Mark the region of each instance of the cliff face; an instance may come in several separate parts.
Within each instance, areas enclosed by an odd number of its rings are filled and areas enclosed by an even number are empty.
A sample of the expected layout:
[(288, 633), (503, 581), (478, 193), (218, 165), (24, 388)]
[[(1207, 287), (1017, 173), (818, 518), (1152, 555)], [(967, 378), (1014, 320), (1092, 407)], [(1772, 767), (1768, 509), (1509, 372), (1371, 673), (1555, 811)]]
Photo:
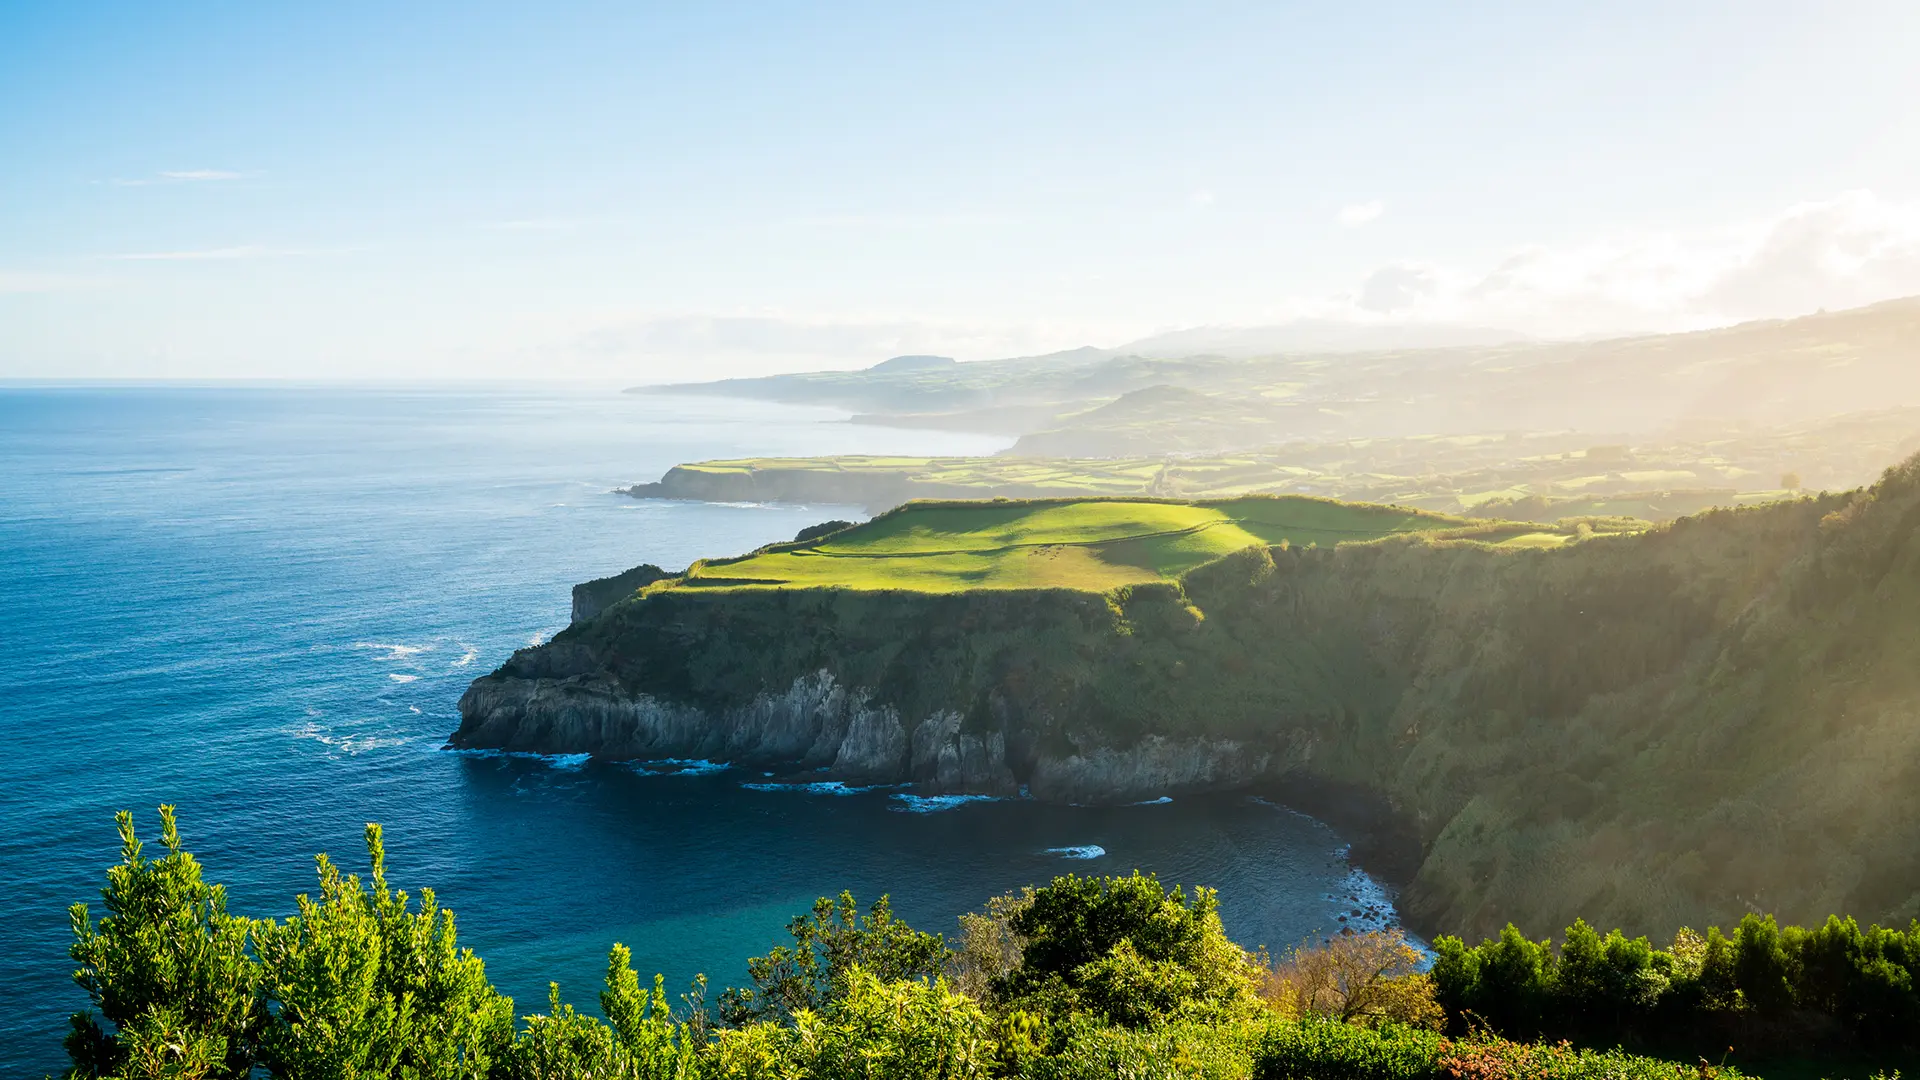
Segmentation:
[(1485, 934), (1511, 919), (1538, 935), (1580, 916), (1649, 931), (1733, 920), (1751, 904), (1806, 922), (1838, 909), (1878, 919), (1920, 916), (1920, 463), (1906, 465), (1871, 492), (1698, 517), (1640, 537), (1594, 540), (1550, 552), (1414, 539), (1306, 550), (1251, 549), (1192, 571), (1180, 582), (1108, 593), (984, 591), (947, 595), (826, 590), (656, 590), (613, 606), (477, 681), (463, 699), (455, 745), (640, 757), (702, 756), (957, 791), (1124, 803), (1184, 790), (1263, 787), (1283, 799), (1329, 788), (1375, 793), (1412, 827), (1421, 847), (1404, 904), (1418, 926)]

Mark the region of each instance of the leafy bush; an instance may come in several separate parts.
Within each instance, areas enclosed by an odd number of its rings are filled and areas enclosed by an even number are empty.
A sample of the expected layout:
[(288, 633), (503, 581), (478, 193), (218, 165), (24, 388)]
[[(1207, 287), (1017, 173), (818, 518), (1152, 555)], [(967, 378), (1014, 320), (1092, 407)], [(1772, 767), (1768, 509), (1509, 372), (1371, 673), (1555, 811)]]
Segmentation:
[(1436, 1063), (1449, 1042), (1435, 1032), (1390, 1025), (1376, 1031), (1322, 1018), (1272, 1023), (1260, 1042), (1255, 1057), (1253, 1076), (1259, 1080), (1428, 1080), (1442, 1075)]
[(883, 981), (932, 980), (943, 974), (950, 955), (940, 935), (916, 931), (892, 916), (888, 896), (881, 896), (861, 918), (851, 892), (842, 892), (837, 899), (820, 897), (809, 916), (797, 916), (786, 928), (796, 944), (747, 961), (752, 988), (729, 988), (718, 1001), (721, 1020), (736, 1026), (763, 1020), (788, 1018), (804, 1010), (819, 1011), (846, 994), (856, 967)]
[(69, 952), (79, 966), (73, 976), (98, 1011), (75, 1015), (66, 1042), (75, 1078), (132, 1075), (192, 1078), (246, 1076), (251, 1063), (252, 1043), (262, 1016), (255, 993), (261, 970), (247, 953), (248, 919), (227, 914), (224, 887), (205, 883), (198, 861), (183, 849), (172, 805), (160, 807), (164, 857), (147, 859), (129, 811), (116, 816), (121, 843), (121, 864), (109, 869), (102, 896), (106, 912), (96, 927), (83, 903), (69, 909), (75, 940)]
[(1110, 1080), (1117, 1077), (1142, 1080), (1239, 1080), (1251, 1075), (1254, 1052), (1266, 1027), (1255, 1020), (1218, 1023), (1180, 1021), (1143, 1029), (1106, 1026), (1084, 1017), (1070, 1024), (1056, 1053), (1010, 1055), (1008, 1074), (1035, 1080)]
[(1136, 873), (1128, 877), (1084, 878), (1069, 874), (1034, 892), (1032, 900), (1009, 921), (1010, 929), (1023, 939), (1020, 966), (1004, 979), (1003, 998), (1057, 1016), (1084, 1010), (1110, 1023), (1135, 1026), (1179, 1016), (1225, 1018), (1248, 1013), (1254, 1007), (1254, 965), (1246, 952), (1227, 939), (1219, 919), (1215, 892), (1201, 887), (1189, 898), (1179, 886), (1167, 890), (1154, 876)]
[(561, 1001), (558, 984), (550, 984), (549, 1013), (526, 1017), (526, 1031), (514, 1042), (508, 1057), (505, 1080), (683, 1080), (700, 1075), (700, 1051), (705, 1047), (705, 1029), (699, 1022), (677, 1023), (667, 1004), (662, 978), (656, 974), (650, 993), (643, 991), (630, 962), (630, 950), (617, 943), (611, 950), (601, 1006), (611, 1025), (580, 1013)]
[(848, 973), (844, 991), (818, 1012), (804, 1009), (794, 1012), (791, 1025), (765, 1022), (720, 1032), (711, 1049), (706, 1075), (743, 1080), (803, 1078), (818, 1080), (966, 1080), (988, 1077), (998, 1056), (993, 1023), (974, 1001), (951, 991), (942, 979), (931, 984), (914, 981), (884, 982), (858, 966)]
[(299, 897), (299, 914), (280, 925), (268, 919), (254, 925), (253, 936), (264, 973), (262, 992), (271, 1006), (261, 1039), (260, 1061), (274, 1074), (288, 1076), (393, 1075), (442, 1078), (484, 1078), (514, 1039), (513, 1003), (493, 990), (478, 956), (458, 947), (453, 912), (438, 908), (432, 890), (423, 890), (417, 911), (410, 908), (407, 894), (388, 889), (380, 826), (367, 825), (365, 838), (372, 865), (372, 890), (319, 855), (320, 900)]

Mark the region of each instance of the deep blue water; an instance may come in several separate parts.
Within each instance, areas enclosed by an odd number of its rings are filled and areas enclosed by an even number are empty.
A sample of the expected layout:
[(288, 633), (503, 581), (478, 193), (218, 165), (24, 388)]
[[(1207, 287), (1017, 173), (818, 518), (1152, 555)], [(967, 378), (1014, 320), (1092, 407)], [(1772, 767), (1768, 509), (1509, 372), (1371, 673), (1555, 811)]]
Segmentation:
[(738, 553), (856, 508), (637, 502), (608, 491), (700, 457), (839, 452), (982, 453), (1003, 445), (996, 438), (855, 427), (828, 411), (576, 389), (446, 388), (0, 387), (0, 1026), (0, 1076), (56, 1072), (66, 1015), (85, 1003), (69, 979), (67, 905), (92, 901), (117, 849), (112, 812), (131, 807), (152, 836), (159, 802), (177, 803), (186, 839), (242, 914), (282, 916), (311, 884), (316, 851), (359, 868), (362, 823), (383, 822), (394, 884), (435, 887), (498, 985), (526, 1012), (543, 1007), (550, 978), (578, 1005), (592, 1004), (610, 942), (628, 943), (642, 972), (664, 971), (676, 987), (701, 970), (723, 987), (815, 896), (849, 887), (864, 899), (886, 890), (910, 922), (941, 931), (990, 895), (1069, 870), (1145, 871), (1222, 889), (1224, 918), (1238, 941), (1280, 946), (1327, 928), (1371, 883), (1345, 865), (1337, 836), (1312, 819), (1236, 796), (1101, 810), (997, 801), (920, 814), (888, 791), (835, 795), (746, 789), (754, 774), (649, 775), (629, 765), (463, 755), (441, 750), (467, 681), (565, 625), (571, 584), (647, 561), (678, 567), (697, 557)]

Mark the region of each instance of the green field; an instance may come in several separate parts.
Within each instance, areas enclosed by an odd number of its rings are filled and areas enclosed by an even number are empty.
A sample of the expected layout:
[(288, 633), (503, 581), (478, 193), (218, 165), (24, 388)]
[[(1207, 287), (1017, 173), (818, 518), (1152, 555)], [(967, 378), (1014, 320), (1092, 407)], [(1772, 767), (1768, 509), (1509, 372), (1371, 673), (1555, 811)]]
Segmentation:
[[(1114, 499), (912, 503), (869, 522), (812, 542), (774, 545), (738, 559), (706, 561), (693, 566), (679, 587), (834, 587), (949, 592), (983, 588), (1065, 588), (1094, 591), (1172, 578), (1198, 565), (1253, 545), (1327, 546), (1412, 532), (1457, 530), (1477, 525), (1462, 519), (1392, 507), (1348, 504), (1303, 497), (1251, 497), (1197, 502)], [(1495, 541), (1534, 533), (1530, 527), (1486, 537)]]
[(1709, 509), (1775, 501), (1814, 491), (1847, 489), (1869, 480), (1887, 464), (1920, 449), (1920, 409), (1892, 409), (1814, 424), (1749, 430), (1699, 442), (1661, 440), (1607, 444), (1578, 433), (1421, 436), (1322, 443), (1300, 442), (1222, 454), (1095, 458), (850, 456), (713, 460), (676, 465), (657, 482), (633, 485), (626, 493), (647, 498), (854, 504), (876, 513), (913, 499), (1055, 499), (1081, 496), (1221, 500), (1256, 494), (1307, 495), (1353, 502), (1392, 504), (1472, 518), (1549, 522), (1581, 517), (1630, 517), (1661, 523)]

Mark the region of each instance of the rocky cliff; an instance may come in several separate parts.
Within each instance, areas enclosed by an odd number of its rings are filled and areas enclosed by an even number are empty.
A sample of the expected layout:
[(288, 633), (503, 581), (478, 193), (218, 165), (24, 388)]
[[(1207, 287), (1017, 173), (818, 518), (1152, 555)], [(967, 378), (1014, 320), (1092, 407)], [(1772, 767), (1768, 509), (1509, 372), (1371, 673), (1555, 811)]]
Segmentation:
[(1538, 933), (1579, 916), (1649, 930), (1733, 919), (1753, 905), (1805, 922), (1837, 909), (1883, 920), (1920, 916), (1920, 465), (1910, 462), (1871, 491), (1700, 516), (1636, 537), (1592, 540), (1555, 551), (1512, 551), (1466, 542), (1401, 539), (1323, 549), (1253, 548), (1191, 571), (1180, 582), (1099, 593), (983, 591), (944, 595), (823, 589), (685, 589), (659, 583), (511, 660), (465, 694), (455, 745), (629, 757), (703, 756), (874, 782), (1077, 802), (1128, 802), (1186, 790), (1260, 787), (1297, 802), (1334, 789), (1388, 805), (1418, 843), (1404, 905), (1418, 926), (1483, 934), (1512, 919)]

